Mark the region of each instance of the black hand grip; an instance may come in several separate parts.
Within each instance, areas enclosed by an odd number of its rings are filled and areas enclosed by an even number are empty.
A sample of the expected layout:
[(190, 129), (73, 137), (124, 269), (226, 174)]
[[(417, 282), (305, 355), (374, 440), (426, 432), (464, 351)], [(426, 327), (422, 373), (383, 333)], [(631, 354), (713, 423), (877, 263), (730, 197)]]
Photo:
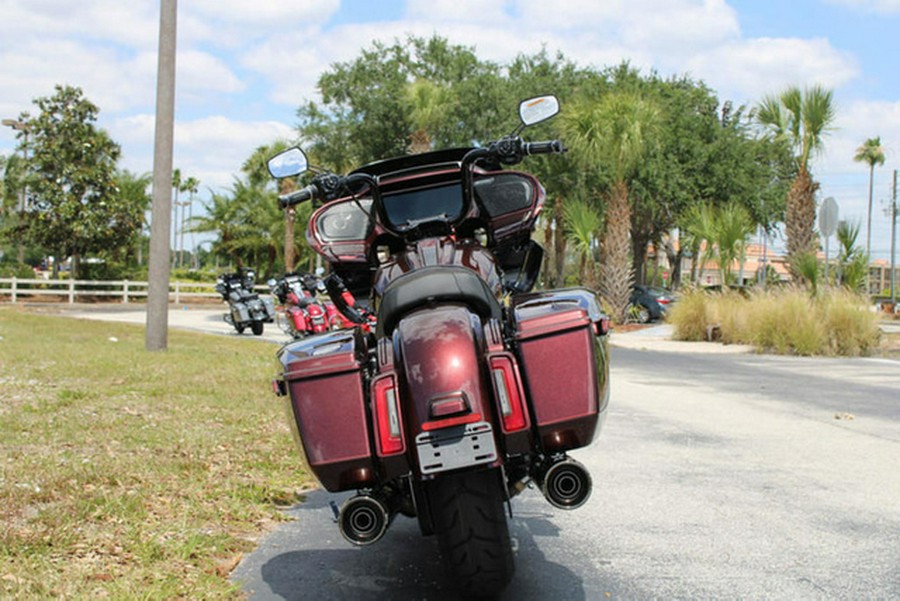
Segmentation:
[(355, 301), (350, 294), (345, 285), (341, 277), (333, 273), (324, 280), (326, 289), (328, 294), (338, 311), (342, 314), (350, 321), (356, 324), (362, 324), (367, 322), (366, 317), (355, 305)]
[(312, 184), (299, 190), (282, 195), (278, 197), (280, 207), (283, 209), (290, 207), (313, 198), (318, 195), (318, 188)]
[(523, 143), (523, 148), (524, 154), (528, 155), (543, 154), (559, 154), (567, 151), (560, 140), (552, 140), (553, 141)]

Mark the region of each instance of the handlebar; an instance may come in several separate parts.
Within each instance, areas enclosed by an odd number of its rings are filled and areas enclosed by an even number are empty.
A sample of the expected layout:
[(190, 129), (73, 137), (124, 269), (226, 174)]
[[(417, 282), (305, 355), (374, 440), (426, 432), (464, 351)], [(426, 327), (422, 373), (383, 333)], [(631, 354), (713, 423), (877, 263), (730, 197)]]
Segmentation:
[(549, 154), (561, 154), (567, 152), (568, 150), (562, 143), (560, 140), (550, 140), (552, 141), (534, 142), (523, 142), (522, 149), (524, 155)]
[(295, 205), (315, 198), (318, 194), (318, 188), (315, 184), (311, 184), (301, 189), (282, 195), (278, 196), (279, 206), (283, 209), (285, 209)]
[(377, 190), (377, 183), (374, 177), (365, 173), (355, 173), (345, 176), (341, 176), (331, 173), (323, 173), (316, 176), (309, 185), (299, 190), (278, 196), (279, 206), (284, 209), (309, 200), (322, 200), (327, 202), (338, 197), (351, 186), (361, 182)]

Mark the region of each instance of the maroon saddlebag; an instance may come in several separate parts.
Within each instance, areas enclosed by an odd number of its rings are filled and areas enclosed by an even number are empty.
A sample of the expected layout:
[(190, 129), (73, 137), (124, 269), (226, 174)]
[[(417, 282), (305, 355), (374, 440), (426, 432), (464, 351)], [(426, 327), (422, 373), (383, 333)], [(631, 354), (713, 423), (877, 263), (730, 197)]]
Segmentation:
[(595, 333), (596, 320), (600, 314), (599, 304), (592, 293), (578, 289), (529, 294), (514, 302), (519, 360), (531, 405), (533, 419), (543, 451), (551, 454), (589, 445), (598, 431), (599, 416), (606, 408), (607, 395), (605, 373), (605, 345)]
[(325, 489), (331, 492), (360, 488), (374, 481), (375, 474), (363, 383), (362, 367), (364, 363), (366, 351), (365, 339), (355, 329), (338, 331), (314, 336), (287, 344), (278, 353), (282, 369), (282, 386), (286, 392), (295, 433), (299, 438), (299, 445), (309, 468)]

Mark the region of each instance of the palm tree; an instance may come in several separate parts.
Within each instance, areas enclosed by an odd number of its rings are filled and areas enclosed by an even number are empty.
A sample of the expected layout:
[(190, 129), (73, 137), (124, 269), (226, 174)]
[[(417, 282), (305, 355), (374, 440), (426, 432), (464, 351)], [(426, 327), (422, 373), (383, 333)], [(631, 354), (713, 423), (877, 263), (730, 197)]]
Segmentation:
[[(189, 193), (189, 200), (182, 203), (181, 229), (180, 248), (178, 255), (178, 264), (179, 268), (183, 266), (184, 242), (184, 235), (187, 222), (193, 218), (193, 209), (192, 207), (195, 195), (199, 189), (200, 181), (193, 176), (188, 176), (181, 184), (181, 191)], [(185, 213), (185, 205), (190, 213), (188, 217)]]
[(592, 289), (596, 285), (594, 267), (593, 253), (598, 234), (602, 226), (602, 217), (596, 209), (585, 201), (575, 201), (563, 205), (564, 221), (565, 219), (568, 240), (572, 243), (580, 257), (579, 273), (581, 281), (588, 287)]
[(777, 137), (786, 140), (794, 150), (798, 171), (788, 194), (785, 220), (788, 257), (794, 277), (803, 278), (802, 273), (793, 266), (801, 256), (815, 253), (818, 244), (813, 231), (816, 213), (815, 195), (819, 185), (810, 175), (809, 164), (812, 155), (822, 148), (825, 135), (830, 131), (836, 115), (832, 91), (816, 85), (802, 91), (796, 86), (788, 88), (781, 95), (766, 97), (757, 108), (757, 120)]
[(148, 192), (152, 182), (152, 175), (148, 173), (138, 175), (126, 170), (116, 171), (116, 184), (120, 195), (134, 205), (134, 210), (140, 214), (140, 218), (135, 235), (136, 260), (139, 265), (143, 263), (143, 232), (145, 227), (149, 227), (149, 222), (146, 216), (151, 204), (151, 197)]
[[(266, 164), (269, 158), (282, 151), (286, 150), (291, 146), (287, 141), (279, 140), (267, 145), (258, 147), (242, 166), (242, 170), (246, 175), (251, 186), (262, 188), (271, 181), (271, 177), (267, 170)], [(285, 270), (289, 272), (294, 270), (297, 254), (295, 231), (297, 212), (296, 207), (290, 207), (284, 211), (284, 251)], [(296, 180), (292, 178), (285, 178), (278, 181), (278, 194), (284, 194), (294, 191), (296, 187)]]
[(856, 245), (860, 229), (859, 223), (841, 220), (838, 224), (836, 235), (839, 246), (838, 260), (839, 270), (838, 281), (847, 288), (853, 291), (864, 291), (866, 286), (868, 274), (868, 254), (861, 251)]
[(610, 305), (613, 317), (623, 322), (626, 316), (634, 276), (629, 254), (629, 243), (631, 223), (631, 207), (629, 203), (628, 182), (650, 145), (656, 140), (660, 124), (660, 112), (655, 105), (632, 92), (611, 92), (598, 101), (593, 99), (583, 100), (563, 117), (562, 126), (565, 138), (577, 160), (588, 169), (596, 170), (601, 167), (610, 171), (613, 180), (605, 215), (606, 226), (601, 247), (600, 291)]
[[(734, 262), (738, 261), (740, 265), (739, 280), (743, 279), (743, 267), (747, 240), (755, 229), (755, 225), (749, 212), (746, 208), (733, 201), (728, 203), (716, 212), (715, 241), (718, 252), (720, 267), (722, 271), (723, 283), (727, 284), (732, 283), (733, 277), (731, 270)], [(742, 281), (738, 281), (739, 286), (744, 283)]]
[(699, 272), (704, 264), (714, 257), (715, 253), (712, 241), (715, 239), (715, 216), (713, 206), (708, 203), (691, 205), (681, 219), (680, 227), (683, 244), (690, 249), (692, 258), (691, 273), (691, 282), (696, 284), (699, 278)]
[(876, 165), (880, 166), (885, 164), (885, 154), (881, 142), (880, 137), (868, 138), (856, 151), (853, 161), (860, 162), (865, 162), (870, 167), (868, 197), (867, 224), (866, 255), (870, 256), (871, 230), (871, 220), (873, 196), (873, 185), (874, 169)]

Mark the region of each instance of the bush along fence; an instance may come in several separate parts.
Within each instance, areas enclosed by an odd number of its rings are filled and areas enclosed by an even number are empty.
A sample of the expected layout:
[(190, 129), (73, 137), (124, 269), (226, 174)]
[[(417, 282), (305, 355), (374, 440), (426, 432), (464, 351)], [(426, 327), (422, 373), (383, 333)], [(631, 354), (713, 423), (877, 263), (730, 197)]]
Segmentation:
[[(144, 302), (148, 293), (148, 282), (123, 280), (117, 281), (24, 279), (18, 278), (0, 278), (0, 302), (22, 302), (40, 297), (61, 297), (70, 304), (79, 300), (106, 301), (127, 303), (132, 302)], [(188, 282), (169, 282), (169, 302), (179, 303), (191, 299), (221, 299), (220, 295), (214, 291), (214, 283)], [(268, 292), (267, 286), (256, 286), (259, 292)]]

